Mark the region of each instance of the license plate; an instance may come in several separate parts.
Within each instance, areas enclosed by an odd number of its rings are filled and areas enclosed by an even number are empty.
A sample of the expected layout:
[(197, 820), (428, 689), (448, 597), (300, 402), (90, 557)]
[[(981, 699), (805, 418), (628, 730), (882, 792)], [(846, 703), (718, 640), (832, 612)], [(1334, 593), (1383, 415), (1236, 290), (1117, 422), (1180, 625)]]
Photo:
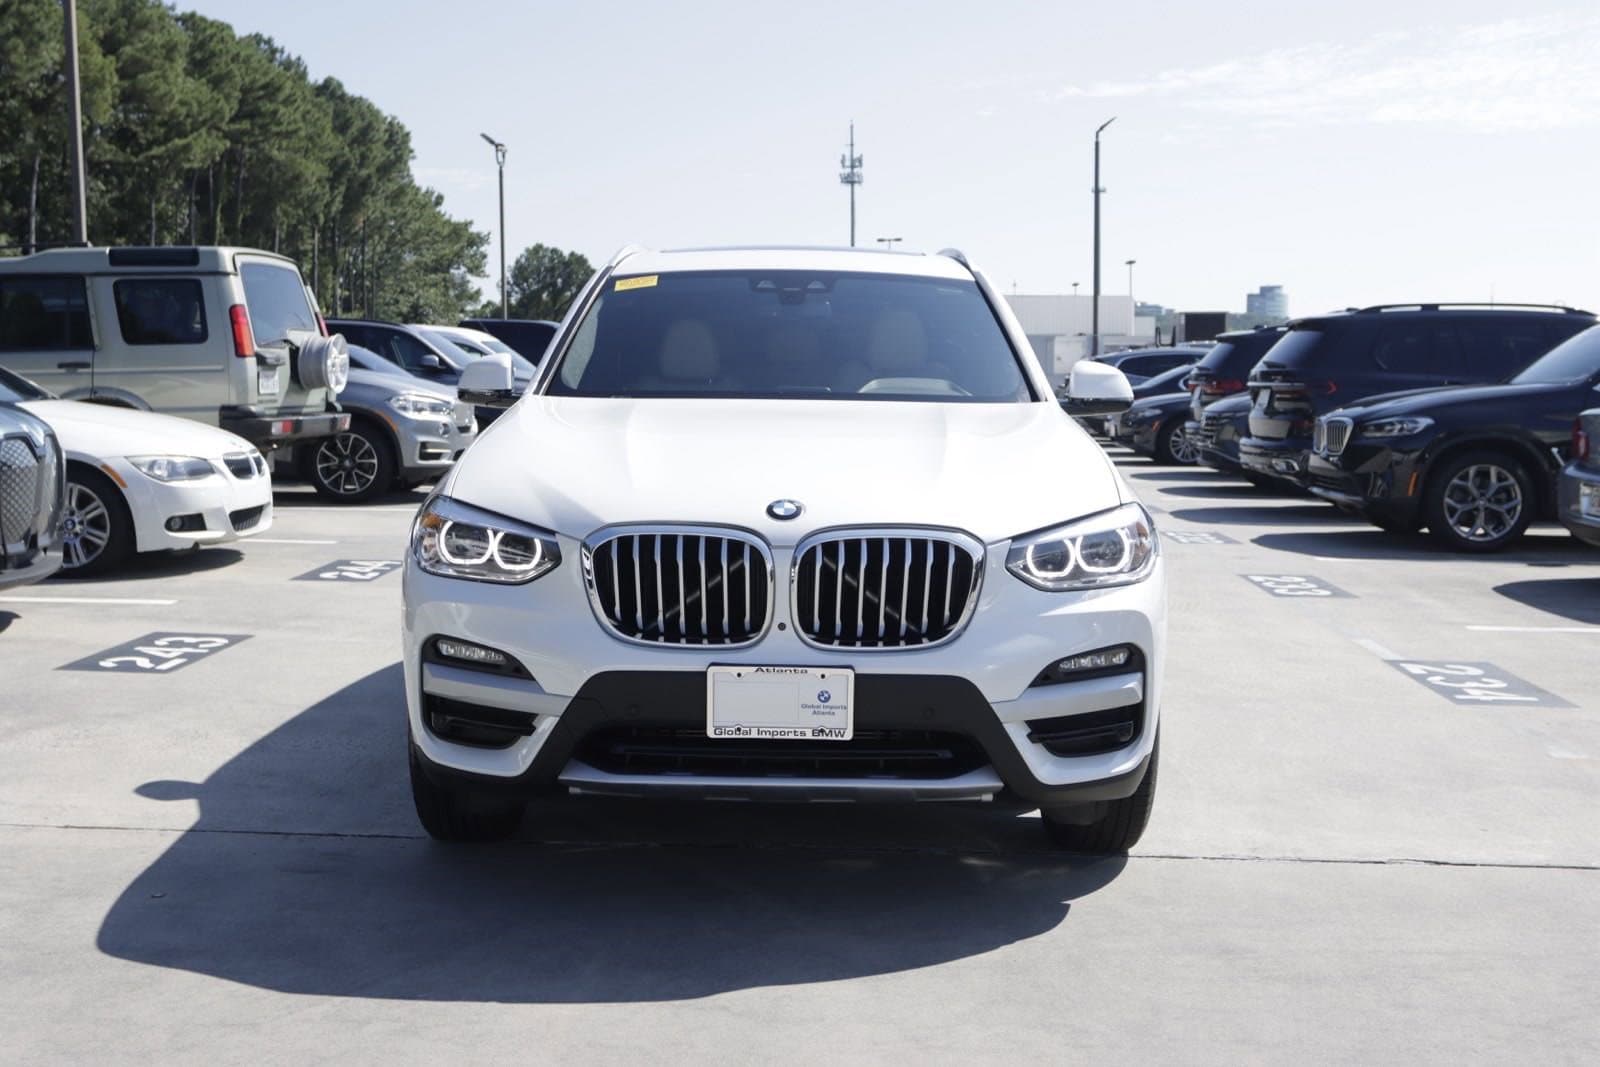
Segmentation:
[(853, 736), (853, 669), (833, 667), (821, 668), (780, 666), (710, 666), (707, 671), (707, 737), (716, 738), (823, 740), (850, 740)]
[(277, 369), (271, 370), (258, 370), (258, 394), (277, 394), (279, 390), (279, 379)]
[(1585, 483), (1581, 483), (1579, 487), (1579, 505), (1581, 514), (1588, 518), (1600, 518), (1600, 485)]

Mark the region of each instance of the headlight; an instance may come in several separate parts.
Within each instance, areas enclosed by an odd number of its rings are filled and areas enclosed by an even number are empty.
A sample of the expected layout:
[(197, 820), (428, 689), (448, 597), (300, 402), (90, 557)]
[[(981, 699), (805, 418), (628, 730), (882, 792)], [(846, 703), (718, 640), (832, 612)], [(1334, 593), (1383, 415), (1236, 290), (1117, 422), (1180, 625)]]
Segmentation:
[(1067, 591), (1135, 584), (1150, 576), (1158, 556), (1158, 543), (1152, 519), (1140, 504), (1132, 503), (1053, 529), (1019, 537), (1013, 541), (1006, 562), (1007, 569), (1032, 586), (1047, 591)]
[(1432, 426), (1434, 420), (1424, 417), (1405, 417), (1379, 420), (1361, 425), (1357, 430), (1356, 435), (1363, 438), (1391, 438), (1412, 436)]
[(419, 566), (426, 572), (441, 576), (508, 584), (527, 583), (554, 569), (560, 562), (560, 550), (554, 535), (523, 523), (466, 505), (443, 496), (434, 496), (428, 502), (413, 527), (412, 548)]
[(204, 478), (214, 473), (214, 469), (209, 461), (194, 457), (171, 456), (128, 457), (129, 462), (142, 473), (160, 482), (174, 482)]
[(454, 411), (454, 405), (448, 401), (420, 394), (406, 393), (389, 398), (386, 403), (393, 410), (402, 415), (418, 418), (425, 417), (450, 417)]

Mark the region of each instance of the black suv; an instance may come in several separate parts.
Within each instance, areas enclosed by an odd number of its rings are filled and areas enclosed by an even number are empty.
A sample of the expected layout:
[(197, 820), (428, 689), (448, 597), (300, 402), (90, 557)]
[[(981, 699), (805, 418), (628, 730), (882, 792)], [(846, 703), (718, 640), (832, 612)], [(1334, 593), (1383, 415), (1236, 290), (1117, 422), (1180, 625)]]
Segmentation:
[(1251, 394), (1250, 435), (1240, 445), (1241, 463), (1247, 471), (1284, 478), (1305, 487), (1314, 421), (1319, 415), (1379, 393), (1506, 381), (1565, 339), (1596, 323), (1594, 313), (1544, 305), (1485, 306), (1481, 305), (1414, 304), (1380, 306), (1297, 320), (1257, 365), (1247, 385)]
[(1184, 433), (1198, 444), (1205, 409), (1218, 400), (1244, 392), (1251, 372), (1257, 363), (1285, 333), (1286, 326), (1263, 326), (1253, 330), (1226, 333), (1218, 336), (1217, 343), (1192, 369), (1188, 377), (1190, 419), (1184, 423)]
[(1358, 511), (1385, 529), (1409, 531), (1425, 525), (1435, 538), (1459, 550), (1495, 551), (1513, 542), (1534, 518), (1554, 517), (1558, 476), (1571, 444), (1573, 422), (1582, 410), (1600, 403), (1600, 327), (1593, 327), (1559, 345), (1505, 384), (1448, 388), (1375, 397), (1318, 419), (1309, 466), (1312, 492), (1347, 509)]

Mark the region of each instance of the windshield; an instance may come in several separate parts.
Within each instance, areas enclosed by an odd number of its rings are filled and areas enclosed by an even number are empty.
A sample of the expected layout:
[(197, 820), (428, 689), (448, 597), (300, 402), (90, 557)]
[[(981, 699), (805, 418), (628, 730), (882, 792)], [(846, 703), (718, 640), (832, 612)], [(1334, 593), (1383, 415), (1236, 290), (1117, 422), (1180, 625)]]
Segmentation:
[(1180, 383), (1194, 369), (1192, 365), (1187, 364), (1167, 370), (1147, 379), (1139, 387), (1147, 393), (1152, 393), (1156, 390), (1170, 385), (1172, 391), (1177, 391), (1181, 389)]
[(676, 273), (613, 279), (576, 327), (548, 389), (555, 396), (792, 397), (940, 402), (1023, 402), (1033, 398), (1018, 357), (974, 281), (862, 273), (748, 270)]
[(360, 346), (348, 345), (348, 351), (352, 368), (356, 368), (375, 373), (387, 374), (407, 378), (413, 377), (405, 369)]
[(1587, 380), (1600, 371), (1600, 325), (1591, 327), (1561, 343), (1510, 380), (1513, 384), (1570, 384)]
[(533, 378), (537, 371), (536, 366), (502, 341), (489, 335), (464, 337), (458, 333), (446, 334), (459, 347), (468, 349), (479, 354), (485, 354), (489, 352), (505, 354), (510, 357), (515, 377), (519, 379)]
[(458, 367), (463, 367), (481, 357), (482, 353), (474, 349), (469, 349), (455, 343), (449, 338), (433, 329), (413, 327), (418, 333), (438, 349), (440, 353), (446, 356)]
[(52, 394), (36, 386), (31, 382), (0, 366), (0, 402), (11, 403), (54, 398)]

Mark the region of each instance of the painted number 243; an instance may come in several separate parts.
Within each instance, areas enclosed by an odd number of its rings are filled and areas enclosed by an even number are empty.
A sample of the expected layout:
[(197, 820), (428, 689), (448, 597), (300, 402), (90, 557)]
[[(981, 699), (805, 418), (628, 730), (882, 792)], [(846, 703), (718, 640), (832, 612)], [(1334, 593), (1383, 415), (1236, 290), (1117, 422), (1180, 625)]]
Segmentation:
[(226, 646), (229, 642), (225, 638), (174, 635), (156, 639), (150, 645), (136, 646), (133, 651), (138, 654), (113, 657), (99, 661), (99, 666), (108, 669), (115, 669), (124, 664), (130, 664), (137, 669), (159, 671), (173, 669), (209, 652)]

